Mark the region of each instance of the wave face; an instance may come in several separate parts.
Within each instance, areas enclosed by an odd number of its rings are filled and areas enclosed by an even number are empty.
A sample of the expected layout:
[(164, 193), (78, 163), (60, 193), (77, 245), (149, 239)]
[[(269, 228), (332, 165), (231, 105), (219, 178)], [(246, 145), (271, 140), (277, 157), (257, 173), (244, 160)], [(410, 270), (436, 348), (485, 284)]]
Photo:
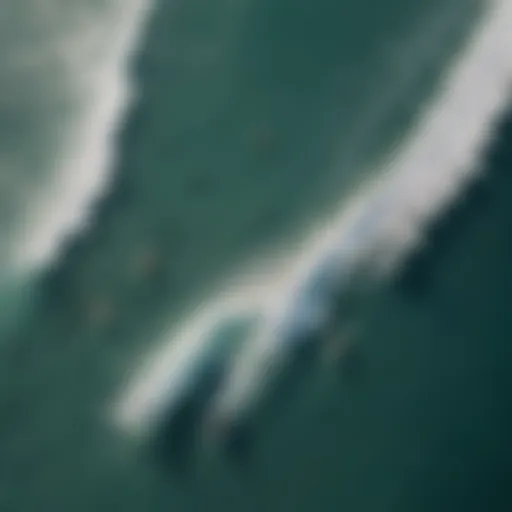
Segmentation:
[[(281, 365), (277, 364), (293, 345), (288, 337), (304, 320), (304, 307), (321, 305), (321, 311), (311, 311), (313, 324), (328, 318), (336, 309), (318, 298), (319, 288), (313, 285), (315, 297), (303, 296), (311, 291), (311, 279), (324, 279), (323, 266), (327, 260), (334, 275), (346, 277), (347, 273), (358, 273), (384, 281), (398, 271), (409, 254), (423, 243), (428, 226), (462, 195), (465, 186), (479, 175), (479, 160), (493, 133), (493, 123), (509, 103), (510, 67), (506, 50), (512, 45), (512, 4), (504, 1), (487, 2), (488, 9), (465, 46), (442, 78), (432, 101), (424, 108), (422, 117), (399, 146), (392, 151), (386, 161), (359, 188), (339, 212), (316, 227), (311, 237), (306, 238), (296, 254), (267, 259), (257, 273), (250, 269), (251, 283), (244, 286), (242, 278), (233, 289), (227, 287), (203, 306), (205, 310), (187, 320), (156, 359), (162, 360), (193, 352), (192, 346), (204, 351), (197, 339), (207, 339), (204, 329), (224, 318), (248, 310), (261, 317), (259, 327), (229, 369), (225, 380), (212, 404), (212, 415), (231, 421), (253, 406)], [(129, 429), (126, 418), (138, 422), (145, 416), (150, 398), (162, 393), (155, 375), (166, 373), (160, 363), (158, 372), (153, 372), (150, 364), (134, 385), (127, 387), (115, 419)], [(336, 269), (336, 262), (348, 266)], [(349, 322), (350, 318), (341, 318), (341, 322)]]
[(3, 91), (0, 108), (12, 122), (7, 136), (0, 143), (0, 169), (3, 222), (0, 228), (0, 260), (4, 266), (23, 274), (51, 264), (57, 259), (64, 238), (86, 228), (92, 221), (91, 203), (109, 186), (115, 161), (116, 134), (128, 106), (134, 95), (134, 86), (129, 70), (130, 59), (137, 46), (137, 41), (150, 10), (150, 0), (109, 0), (100, 2), (53, 0), (41, 3), (30, 0), (8, 2), (2, 9), (1, 31), (2, 37)]

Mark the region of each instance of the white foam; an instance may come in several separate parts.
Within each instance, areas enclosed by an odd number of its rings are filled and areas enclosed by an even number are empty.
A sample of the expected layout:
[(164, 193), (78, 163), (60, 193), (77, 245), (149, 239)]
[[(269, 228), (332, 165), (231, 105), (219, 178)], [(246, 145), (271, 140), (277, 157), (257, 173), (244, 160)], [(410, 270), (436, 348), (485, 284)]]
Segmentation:
[[(116, 134), (127, 108), (134, 97), (135, 90), (130, 73), (130, 60), (138, 45), (143, 26), (148, 18), (151, 6), (150, 0), (117, 0), (109, 2), (106, 14), (92, 19), (87, 18), (86, 5), (83, 13), (76, 13), (84, 18), (83, 27), (57, 41), (50, 50), (53, 59), (55, 55), (67, 65), (66, 86), (73, 88), (81, 105), (77, 105), (79, 119), (71, 124), (71, 133), (62, 133), (63, 150), (59, 154), (49, 191), (39, 195), (27, 209), (23, 227), (15, 241), (11, 257), (17, 269), (24, 271), (36, 269), (50, 264), (57, 259), (63, 238), (81, 229), (86, 229), (91, 220), (90, 203), (103, 193), (110, 184), (112, 171), (116, 161)], [(45, 57), (35, 52), (35, 60)], [(103, 32), (99, 40), (99, 26)], [(60, 8), (55, 2), (53, 7)], [(56, 14), (49, 12), (48, 17)]]

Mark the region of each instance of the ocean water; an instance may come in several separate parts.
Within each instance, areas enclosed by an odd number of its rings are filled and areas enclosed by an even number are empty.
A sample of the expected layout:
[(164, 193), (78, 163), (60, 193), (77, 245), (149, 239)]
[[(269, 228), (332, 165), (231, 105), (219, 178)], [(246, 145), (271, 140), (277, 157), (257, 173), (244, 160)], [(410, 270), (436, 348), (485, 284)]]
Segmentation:
[[(365, 327), (355, 368), (342, 376), (328, 370), (311, 379), (262, 433), (253, 464), (244, 469), (207, 457), (181, 478), (143, 456), (108, 420), (109, 403), (123, 391), (127, 376), (164, 334), (233, 270), (257, 253), (296, 236), (351, 197), (355, 187), (387, 157), (407, 146), (407, 135), (426, 115), (448, 72), (456, 65), (491, 2), (460, 0), (360, 2), (258, 0), (206, 2), (199, 0), (50, 2), (6, 1), (2, 9), (0, 63), (0, 302), (0, 511), (206, 510), (352, 510), (357, 511), (510, 510), (511, 441), (509, 293), (512, 289), (510, 179), (512, 128), (504, 108), (500, 122), (482, 118), (481, 138), (491, 133), (482, 160), (482, 182), (469, 194), (463, 194), (432, 232), (430, 244), (410, 261), (401, 281), (390, 283)], [(501, 94), (510, 68), (505, 39), (494, 61), (480, 63), (482, 76), (495, 76), (495, 67), (505, 70), (486, 90), (470, 82), (466, 92), (477, 104), (480, 97)], [(445, 151), (465, 147), (466, 118), (447, 129)], [(431, 165), (445, 165), (434, 146)], [(503, 25), (512, 20), (503, 7)]]

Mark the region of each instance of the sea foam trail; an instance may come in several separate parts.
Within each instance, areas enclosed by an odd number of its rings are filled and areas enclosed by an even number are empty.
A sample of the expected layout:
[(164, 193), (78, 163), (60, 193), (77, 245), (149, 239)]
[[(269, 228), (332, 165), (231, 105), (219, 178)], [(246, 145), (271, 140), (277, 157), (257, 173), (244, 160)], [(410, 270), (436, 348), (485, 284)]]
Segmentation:
[(76, 3), (72, 6), (55, 0), (39, 7), (41, 19), (60, 19), (65, 22), (62, 12), (70, 11), (70, 23), (76, 24), (76, 28), (67, 30), (47, 45), (44, 52), (32, 47), (26, 56), (29, 65), (44, 67), (45, 58), (50, 62), (57, 60), (64, 66), (62, 95), (72, 97), (74, 113), (63, 127), (56, 161), (51, 167), (44, 191), (29, 199), (31, 205), (25, 209), (23, 225), (14, 238), (9, 259), (13, 267), (20, 273), (37, 270), (56, 261), (64, 238), (86, 228), (91, 222), (91, 203), (105, 192), (111, 181), (116, 158), (116, 134), (127, 108), (136, 94), (130, 72), (130, 62), (151, 9), (151, 0), (113, 0), (96, 6)]
[[(243, 285), (243, 276), (193, 312), (177, 330), (175, 336), (166, 339), (161, 352), (155, 353), (126, 389), (114, 409), (114, 419), (122, 427), (133, 432), (144, 426), (149, 410), (173, 384), (170, 368), (201, 350), (207, 341), (206, 330), (225, 316), (240, 314), (248, 309), (262, 315), (262, 325), (275, 326), (275, 320), (295, 297), (296, 292), (326, 255), (348, 243), (358, 247), (358, 255), (377, 279), (388, 277), (423, 239), (425, 228), (455, 200), (469, 180), (477, 177), (480, 170), (479, 159), (493, 132), (493, 123), (507, 106), (512, 69), (507, 52), (512, 46), (512, 3), (500, 0), (492, 2), (452, 67), (445, 75), (424, 116), (385, 164), (364, 183), (338, 214), (318, 225), (295, 254), (282, 254), (272, 263), (272, 257), (250, 271), (251, 282)], [(265, 328), (257, 337), (248, 341), (239, 359), (240, 364), (235, 363), (224, 388), (225, 396), (219, 399), (229, 409), (230, 396), (239, 405), (241, 400), (240, 389), (250, 398), (251, 388), (258, 389), (268, 375), (268, 368), (259, 365), (258, 352), (254, 345), (260, 343), (265, 351)], [(250, 370), (251, 352), (261, 372)]]

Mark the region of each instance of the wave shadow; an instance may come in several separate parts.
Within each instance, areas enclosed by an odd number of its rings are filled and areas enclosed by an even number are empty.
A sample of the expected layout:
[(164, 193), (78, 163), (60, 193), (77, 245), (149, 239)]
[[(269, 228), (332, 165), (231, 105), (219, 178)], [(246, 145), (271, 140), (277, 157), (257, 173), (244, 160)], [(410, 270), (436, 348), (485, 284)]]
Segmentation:
[(512, 154), (509, 147), (509, 142), (512, 137), (512, 113), (508, 113), (495, 127), (495, 138), (484, 153), (479, 165), (481, 169), (479, 176), (468, 184), (458, 200), (436, 221), (426, 231), (427, 248), (416, 251), (410, 256), (401, 270), (395, 278), (394, 283), (399, 292), (407, 298), (422, 297), (429, 293), (435, 282), (436, 273), (446, 257), (458, 245), (458, 241), (465, 236), (492, 205), (497, 192), (503, 186), (505, 178), (510, 177), (509, 169), (512, 163)]

